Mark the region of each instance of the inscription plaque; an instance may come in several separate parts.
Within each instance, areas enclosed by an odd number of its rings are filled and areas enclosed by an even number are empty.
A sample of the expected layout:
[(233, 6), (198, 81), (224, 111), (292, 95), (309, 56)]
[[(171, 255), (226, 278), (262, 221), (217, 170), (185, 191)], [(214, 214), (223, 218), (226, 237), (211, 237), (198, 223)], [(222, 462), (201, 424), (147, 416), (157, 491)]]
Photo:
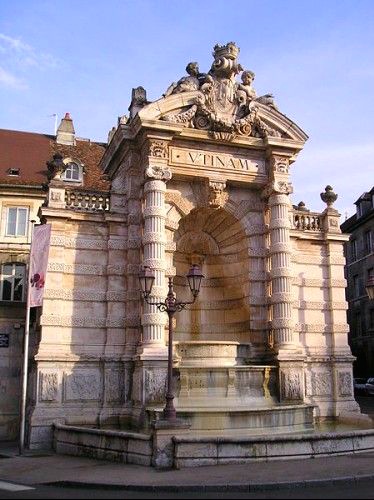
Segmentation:
[(202, 150), (187, 150), (182, 148), (174, 147), (170, 149), (170, 164), (178, 166), (179, 165), (188, 165), (196, 167), (210, 168), (215, 170), (255, 173), (265, 173), (265, 164), (263, 160), (250, 158), (237, 154), (216, 153)]

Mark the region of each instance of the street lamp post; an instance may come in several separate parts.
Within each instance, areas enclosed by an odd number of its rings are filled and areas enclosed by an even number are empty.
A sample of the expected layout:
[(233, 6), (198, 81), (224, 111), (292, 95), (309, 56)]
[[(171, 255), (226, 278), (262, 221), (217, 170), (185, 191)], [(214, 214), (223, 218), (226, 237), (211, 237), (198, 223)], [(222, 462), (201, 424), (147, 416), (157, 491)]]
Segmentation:
[(168, 352), (167, 383), (166, 403), (163, 413), (164, 419), (170, 422), (176, 420), (176, 412), (173, 401), (174, 397), (172, 382), (173, 328), (173, 318), (175, 313), (183, 310), (188, 305), (194, 303), (199, 293), (202, 278), (204, 277), (197, 265), (193, 265), (187, 275), (188, 283), (193, 297), (193, 301), (182, 302), (177, 300), (173, 287), (173, 278), (169, 276), (168, 285), (168, 293), (164, 302), (153, 302), (149, 299), (155, 279), (155, 275), (149, 267), (144, 267), (139, 276), (142, 293), (144, 300), (150, 305), (154, 305), (162, 312), (166, 312), (168, 316), (169, 335)]

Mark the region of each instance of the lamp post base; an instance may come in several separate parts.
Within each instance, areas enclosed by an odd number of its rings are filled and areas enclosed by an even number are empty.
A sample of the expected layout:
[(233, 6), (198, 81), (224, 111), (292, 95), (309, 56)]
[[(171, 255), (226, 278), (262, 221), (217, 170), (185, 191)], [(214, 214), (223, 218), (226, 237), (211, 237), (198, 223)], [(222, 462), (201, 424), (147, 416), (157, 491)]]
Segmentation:
[(174, 397), (173, 395), (167, 393), (166, 398), (166, 403), (165, 407), (163, 411), (163, 419), (167, 421), (173, 422), (176, 421), (176, 411), (173, 403)]

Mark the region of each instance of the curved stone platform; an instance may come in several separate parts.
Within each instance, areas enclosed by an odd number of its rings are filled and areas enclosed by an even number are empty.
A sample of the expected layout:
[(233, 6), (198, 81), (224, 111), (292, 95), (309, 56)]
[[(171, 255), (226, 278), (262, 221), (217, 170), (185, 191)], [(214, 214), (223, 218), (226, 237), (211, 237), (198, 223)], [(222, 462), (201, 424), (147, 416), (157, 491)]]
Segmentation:
[[(177, 429), (169, 445), (171, 463), (177, 468), (234, 463), (243, 463), (284, 459), (306, 458), (357, 453), (374, 450), (374, 429), (357, 429), (338, 432), (322, 432), (314, 431), (267, 436), (253, 436), (249, 437), (242, 434), (234, 436), (216, 437), (212, 436), (198, 437), (183, 433), (178, 435)], [(158, 451), (156, 447), (152, 445), (152, 433), (145, 434), (116, 430), (101, 429), (55, 424), (54, 429), (54, 446), (57, 453), (79, 456), (87, 456), (93, 458), (142, 465), (150, 465), (155, 463)]]
[(235, 463), (243, 463), (255, 461), (263, 461), (284, 459), (309, 458), (320, 456), (339, 455), (369, 451), (374, 449), (374, 429), (356, 430), (335, 433), (329, 432), (318, 432), (314, 431), (284, 435), (249, 437), (240, 436), (234, 437), (209, 437), (177, 436), (173, 438), (174, 446), (174, 464), (176, 468)]

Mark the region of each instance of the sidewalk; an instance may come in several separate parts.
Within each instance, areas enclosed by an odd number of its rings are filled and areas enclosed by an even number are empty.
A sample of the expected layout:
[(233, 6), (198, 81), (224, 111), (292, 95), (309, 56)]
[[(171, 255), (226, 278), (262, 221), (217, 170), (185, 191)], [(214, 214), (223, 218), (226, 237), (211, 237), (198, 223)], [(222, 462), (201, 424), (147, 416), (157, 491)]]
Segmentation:
[(16, 443), (0, 443), (0, 480), (29, 485), (53, 483), (57, 485), (88, 486), (133, 490), (152, 491), (156, 490), (169, 491), (197, 490), (202, 491), (223, 491), (228, 489), (240, 491), (289, 488), (324, 484), (334, 482), (350, 482), (374, 478), (374, 452), (312, 459), (285, 460), (266, 462), (253, 462), (249, 464), (236, 464), (200, 467), (177, 470), (158, 471), (149, 467), (122, 464), (86, 458), (74, 457), (45, 452), (28, 452), (23, 456), (19, 456)]

